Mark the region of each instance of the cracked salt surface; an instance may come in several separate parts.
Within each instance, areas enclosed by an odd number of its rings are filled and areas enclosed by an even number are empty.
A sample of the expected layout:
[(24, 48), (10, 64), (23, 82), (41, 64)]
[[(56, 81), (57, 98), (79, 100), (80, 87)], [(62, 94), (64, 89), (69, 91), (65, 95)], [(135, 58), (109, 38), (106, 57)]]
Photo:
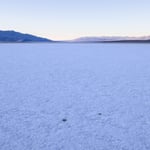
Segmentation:
[(150, 45), (145, 44), (1, 44), (0, 47), (0, 150), (80, 150), (150, 150), (150, 58)]

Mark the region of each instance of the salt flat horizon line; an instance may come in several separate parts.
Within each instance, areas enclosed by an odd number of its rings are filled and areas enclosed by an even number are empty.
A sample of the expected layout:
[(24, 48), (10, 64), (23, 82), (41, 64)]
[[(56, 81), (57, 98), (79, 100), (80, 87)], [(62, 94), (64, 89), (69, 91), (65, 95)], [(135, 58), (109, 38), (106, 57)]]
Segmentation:
[(63, 40), (59, 39), (61, 40), (54, 40), (51, 38), (44, 36), (42, 36), (35, 34), (25, 32), (13, 30), (0, 30), (0, 31), (9, 32), (14, 32), (24, 34), (26, 34), (39, 37), (49, 39), (47, 40), (56, 41), (69, 41), (84, 40), (82, 41), (87, 40), (150, 40), (150, 35), (140, 35), (136, 36), (130, 35), (132, 36), (128, 35), (85, 35), (84, 37), (84, 35), (76, 37), (76, 38), (67, 39)]

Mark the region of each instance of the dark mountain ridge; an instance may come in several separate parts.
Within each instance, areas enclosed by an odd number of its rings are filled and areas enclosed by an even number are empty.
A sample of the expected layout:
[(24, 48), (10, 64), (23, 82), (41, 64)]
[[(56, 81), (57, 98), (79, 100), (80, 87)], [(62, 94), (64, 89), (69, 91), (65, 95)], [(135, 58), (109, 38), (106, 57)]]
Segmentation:
[(0, 42), (11, 42), (15, 43), (14, 42), (18, 43), (27, 42), (52, 42), (52, 40), (49, 40), (49, 39), (36, 36), (30, 34), (26, 34), (14, 31), (1, 31), (0, 29)]

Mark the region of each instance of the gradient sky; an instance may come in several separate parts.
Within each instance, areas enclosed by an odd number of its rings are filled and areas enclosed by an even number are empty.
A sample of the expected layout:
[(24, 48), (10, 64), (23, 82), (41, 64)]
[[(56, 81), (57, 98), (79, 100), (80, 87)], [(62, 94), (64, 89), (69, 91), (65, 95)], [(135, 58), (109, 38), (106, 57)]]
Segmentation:
[(112, 36), (116, 35), (128, 36), (137, 36), (150, 35), (150, 0), (0, 0), (0, 30), (14, 30), (25, 33), (29, 33), (45, 37), (56, 40), (61, 40), (72, 39), (77, 37), (86, 36)]

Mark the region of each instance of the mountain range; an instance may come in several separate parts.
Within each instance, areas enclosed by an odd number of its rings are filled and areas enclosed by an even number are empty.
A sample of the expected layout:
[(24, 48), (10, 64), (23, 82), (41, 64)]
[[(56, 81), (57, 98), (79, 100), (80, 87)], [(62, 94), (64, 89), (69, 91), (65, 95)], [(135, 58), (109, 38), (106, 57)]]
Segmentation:
[(82, 37), (72, 40), (74, 42), (79, 42), (83, 43), (81, 42), (85, 43), (83, 42), (87, 43), (86, 42), (92, 43), (96, 43), (103, 42), (105, 43), (112, 42), (110, 43), (115, 42), (150, 42), (150, 36), (134, 37), (130, 37), (126, 36), (122, 37), (124, 36), (102, 36), (100, 37)]
[(0, 31), (0, 42), (10, 42), (15, 43), (30, 42), (52, 42), (52, 40), (49, 40), (49, 39), (36, 36), (30, 34), (26, 34), (14, 31)]
[(41, 37), (35, 36), (36, 35), (26, 34), (22, 33), (10, 30), (11, 31), (1, 31), (0, 29), (0, 43), (21, 43), (38, 42), (54, 42), (75, 43), (111, 43), (130, 43), (150, 43), (150, 36), (135, 37), (121, 36), (110, 36), (92, 37), (81, 37), (73, 40), (63, 41), (56, 41)]

